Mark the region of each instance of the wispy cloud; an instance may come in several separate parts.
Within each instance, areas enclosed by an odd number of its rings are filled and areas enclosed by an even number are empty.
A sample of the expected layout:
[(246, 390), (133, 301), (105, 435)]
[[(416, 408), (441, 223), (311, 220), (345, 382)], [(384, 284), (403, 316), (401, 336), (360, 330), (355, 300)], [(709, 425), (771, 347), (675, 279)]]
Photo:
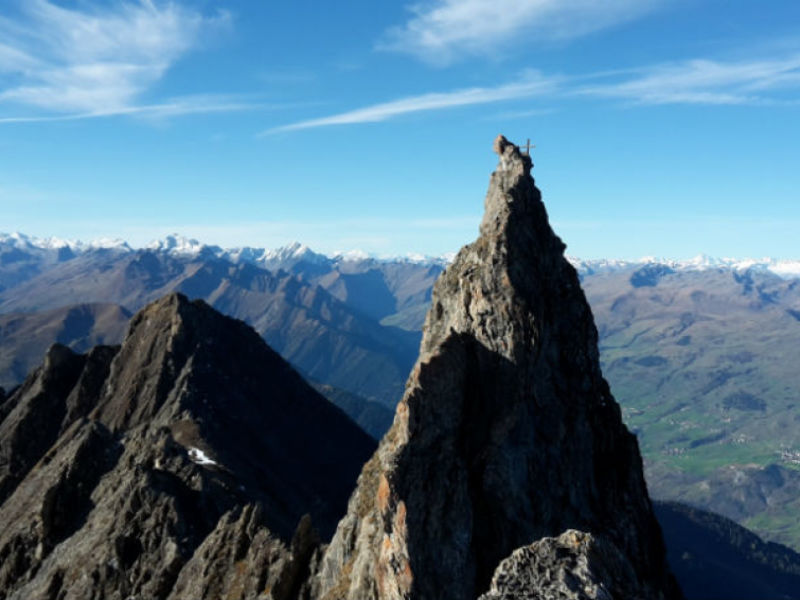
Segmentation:
[(320, 118), (307, 120), (267, 130), (262, 135), (288, 131), (331, 126), (384, 121), (398, 116), (417, 112), (441, 110), (451, 108), (493, 103), (501, 101), (552, 94), (558, 85), (558, 77), (545, 78), (534, 72), (527, 72), (523, 78), (517, 81), (493, 87), (475, 87), (446, 92), (438, 92), (406, 97)]
[(485, 119), (494, 121), (501, 120), (517, 120), (532, 117), (548, 115), (557, 112), (557, 109), (552, 107), (548, 107), (544, 108), (539, 108), (508, 111), (499, 112), (485, 117)]
[(575, 89), (573, 94), (624, 99), (643, 104), (765, 104), (781, 102), (780, 92), (800, 88), (800, 54), (784, 57), (752, 61), (724, 62), (702, 59), (649, 67), (632, 76)]
[(235, 96), (215, 95), (202, 95), (200, 96), (185, 96), (164, 101), (160, 103), (118, 107), (107, 110), (51, 115), (0, 117), (0, 124), (23, 123), (38, 123), (72, 121), (103, 118), (114, 116), (136, 116), (144, 119), (157, 120), (177, 116), (256, 110), (286, 109), (287, 105), (261, 103), (255, 102), (250, 99), (241, 99)]
[[(676, 63), (652, 65), (634, 69), (607, 71), (570, 76), (529, 73), (519, 80), (492, 87), (478, 87), (445, 92), (428, 93), (375, 104), (319, 118), (305, 120), (269, 129), (259, 135), (331, 126), (381, 122), (410, 113), (450, 109), (460, 107), (534, 98), (571, 100), (590, 98), (627, 101), (630, 105), (676, 104), (693, 105), (800, 105), (797, 92), (800, 87), (800, 54), (782, 57), (749, 61), (729, 62), (700, 59)], [(496, 114), (491, 118), (500, 119), (523, 118), (552, 112), (552, 108), (536, 107)]]
[(25, 110), (28, 114), (17, 117), (4, 117), (3, 122), (31, 120), (64, 119), (139, 113), (197, 111), (201, 105), (193, 99), (156, 106), (139, 106), (142, 95), (164, 76), (168, 69), (198, 42), (200, 35), (229, 23), (229, 16), (222, 11), (210, 17), (174, 2), (141, 0), (102, 7), (83, 2), (70, 9), (46, 0), (18, 1), (19, 18), (0, 17), (0, 105)]
[(660, 0), (606, 0), (602, 2), (595, 0), (427, 0), (409, 7), (414, 14), (404, 25), (390, 29), (377, 46), (382, 49), (409, 53), (431, 63), (445, 65), (467, 55), (480, 55), (498, 50), (519, 42), (523, 35), (538, 41), (564, 40), (577, 37), (633, 19), (647, 13), (660, 4)]

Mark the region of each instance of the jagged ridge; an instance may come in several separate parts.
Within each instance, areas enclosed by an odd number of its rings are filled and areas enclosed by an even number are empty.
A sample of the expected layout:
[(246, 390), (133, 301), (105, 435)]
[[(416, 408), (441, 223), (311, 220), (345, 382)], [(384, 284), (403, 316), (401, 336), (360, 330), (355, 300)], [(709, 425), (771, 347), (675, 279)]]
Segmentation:
[(118, 597), (191, 599), (252, 598), (271, 588), (275, 599), (296, 598), (318, 543), (313, 526), (328, 536), (343, 511), (358, 469), (375, 446), (368, 436), (315, 391), (252, 330), (242, 322), (222, 316), (201, 301), (192, 302), (173, 293), (135, 314), (122, 347), (98, 347), (83, 357), (62, 346), (53, 346), (44, 364), (3, 405), (4, 417), (0, 423), (0, 522), (9, 524), (0, 534), (0, 597), (20, 599)]

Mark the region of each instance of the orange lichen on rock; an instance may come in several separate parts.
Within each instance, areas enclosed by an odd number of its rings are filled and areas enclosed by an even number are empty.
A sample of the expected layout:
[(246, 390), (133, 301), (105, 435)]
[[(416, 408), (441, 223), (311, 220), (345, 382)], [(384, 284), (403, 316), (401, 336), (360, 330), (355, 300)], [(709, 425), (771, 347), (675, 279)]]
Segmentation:
[(378, 508), (381, 513), (385, 513), (387, 509), (390, 495), (390, 487), (387, 479), (385, 475), (381, 474), (376, 496), (376, 500)]
[(407, 511), (405, 502), (401, 500), (398, 504), (393, 522), (394, 530), (394, 534), (404, 539), (407, 535), (406, 518)]

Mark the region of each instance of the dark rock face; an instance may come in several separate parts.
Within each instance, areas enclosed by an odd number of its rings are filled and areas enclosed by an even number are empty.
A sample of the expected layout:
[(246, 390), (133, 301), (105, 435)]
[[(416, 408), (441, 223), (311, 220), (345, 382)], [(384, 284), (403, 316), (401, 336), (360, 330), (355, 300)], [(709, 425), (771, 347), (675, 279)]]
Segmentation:
[(313, 583), (320, 598), (438, 598), (471, 599), (488, 590), (496, 566), (514, 550), (573, 528), (605, 538), (630, 562), (636, 584), (647, 598), (681, 598), (681, 594), (668, 570), (662, 539), (647, 496), (637, 443), (621, 422), (620, 412), (599, 369), (596, 330), (575, 271), (563, 257), (564, 244), (551, 231), (539, 192), (530, 176), (531, 161), (501, 137), (495, 145), (501, 161), (491, 180), (479, 239), (463, 249), (435, 284), (432, 307), (426, 319), (420, 357), (410, 377), (392, 427), (362, 472), (346, 516), (340, 523)]
[(244, 323), (222, 316), (204, 303), (173, 294), (146, 307), (134, 317), (127, 337), (120, 348), (99, 347), (82, 356), (54, 345), (44, 363), (6, 403), (13, 406), (0, 424), (0, 522), (9, 525), (0, 532), (0, 598), (168, 598), (179, 599), (254, 598), (271, 587), (273, 599), (297, 597), (319, 544), (315, 528), (328, 536), (343, 511), (356, 474), (375, 446), (369, 437), (307, 384)]
[(286, 548), (282, 542), (271, 534), (264, 520), (263, 509), (259, 506), (248, 505), (243, 508), (225, 515), (182, 570), (169, 598), (271, 598), (275, 600), (288, 600), (298, 597), (308, 575), (308, 567), (314, 553), (318, 551), (319, 539), (311, 527), (311, 520), (307, 517), (301, 520), (291, 544), (291, 553), (287, 553)]
[(54, 443), (63, 429), (62, 423), (67, 412), (67, 398), (79, 379), (87, 358), (76, 354), (62, 345), (53, 345), (48, 352), (43, 366), (32, 374), (15, 395), (14, 406), (0, 424), (0, 502), (4, 501), (13, 491), (16, 486)]

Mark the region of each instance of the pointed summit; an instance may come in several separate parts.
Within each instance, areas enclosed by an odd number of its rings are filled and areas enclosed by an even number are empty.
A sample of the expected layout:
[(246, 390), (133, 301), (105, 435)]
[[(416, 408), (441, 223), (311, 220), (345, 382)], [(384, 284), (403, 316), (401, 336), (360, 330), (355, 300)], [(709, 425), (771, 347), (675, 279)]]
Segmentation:
[[(462, 249), (436, 283), (424, 330), (420, 357), (410, 376), (393, 425), (360, 475), (357, 489), (325, 555), (314, 585), (320, 599), (473, 599), (488, 590), (496, 567), (515, 550), (575, 529), (618, 549), (633, 571), (626, 580), (647, 598), (681, 598), (667, 565), (661, 535), (648, 500), (636, 438), (627, 431), (599, 367), (596, 329), (575, 271), (563, 255), (565, 246), (550, 228), (541, 195), (530, 175), (531, 159), (501, 136), (494, 142), (500, 163), (491, 177), (479, 239)], [(525, 588), (526, 597), (536, 597), (536, 590)]]

